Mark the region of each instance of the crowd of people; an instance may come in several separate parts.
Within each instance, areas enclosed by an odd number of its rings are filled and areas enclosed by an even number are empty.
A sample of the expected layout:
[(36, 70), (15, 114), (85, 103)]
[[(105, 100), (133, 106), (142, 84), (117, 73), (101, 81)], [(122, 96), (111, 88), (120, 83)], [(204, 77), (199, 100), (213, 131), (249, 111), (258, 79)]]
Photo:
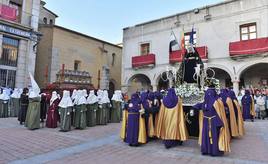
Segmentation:
[[(179, 145), (188, 140), (189, 136), (185, 120), (183, 109), (182, 98), (176, 95), (174, 87), (164, 92), (152, 92), (148, 91), (140, 93), (139, 92), (132, 94), (131, 98), (125, 106), (123, 113), (122, 126), (120, 136), (122, 140), (132, 146), (138, 146), (142, 144), (145, 144), (155, 139), (162, 139), (166, 148), (170, 148)], [(192, 107), (192, 110), (199, 110), (199, 138), (198, 142), (201, 147), (201, 151), (203, 155), (219, 156), (231, 151), (231, 140), (237, 138), (243, 137), (245, 133), (244, 124), (244, 120), (253, 120), (256, 115), (254, 108), (254, 100), (248, 89), (239, 101), (235, 93), (232, 89), (222, 89), (218, 92), (215, 88), (211, 87), (206, 90), (205, 94), (204, 101), (197, 104)]]
[[(263, 119), (268, 118), (268, 89), (266, 88), (260, 89), (254, 88), (256, 89), (250, 89), (248, 90), (249, 94), (253, 97), (254, 109), (256, 114), (255, 119), (260, 119), (265, 120)], [(241, 104), (242, 97), (245, 95), (245, 89), (241, 89), (239, 92), (238, 97), (239, 103)]]
[(66, 132), (72, 130), (72, 126), (76, 129), (84, 129), (87, 127), (92, 127), (98, 125), (107, 125), (107, 123), (119, 123), (121, 119), (123, 96), (120, 90), (115, 91), (111, 99), (108, 96), (108, 90), (98, 90), (96, 93), (95, 90), (88, 91), (84, 89), (79, 91), (75, 89), (71, 91), (65, 90), (61, 93), (56, 91), (51, 92), (41, 92), (38, 86), (34, 80), (33, 80), (31, 89), (25, 88), (22, 90), (16, 88), (12, 90), (5, 88), (2, 91), (0, 95), (0, 118), (13, 117), (18, 117), (19, 123), (31, 130), (42, 128), (40, 127), (55, 128), (60, 127), (60, 131)]

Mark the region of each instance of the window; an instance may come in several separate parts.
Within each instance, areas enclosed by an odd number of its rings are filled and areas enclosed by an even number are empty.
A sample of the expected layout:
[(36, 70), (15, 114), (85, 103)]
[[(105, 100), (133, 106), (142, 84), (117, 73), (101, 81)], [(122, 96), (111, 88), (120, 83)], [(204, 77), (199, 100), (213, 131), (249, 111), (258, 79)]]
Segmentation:
[(251, 23), (249, 24), (245, 24), (240, 26), (240, 40), (247, 40), (256, 39), (257, 37), (257, 30), (256, 23)]
[(43, 19), (44, 24), (47, 24), (47, 18), (45, 16)]
[(112, 55), (112, 65), (113, 67), (115, 63), (115, 59), (116, 55), (114, 52)]
[(80, 70), (81, 62), (82, 61), (75, 60), (74, 63), (74, 69), (75, 71), (79, 71)]
[(19, 40), (14, 39), (12, 38), (6, 37), (4, 36), (3, 38), (2, 53), (0, 57), (0, 63), (1, 65), (5, 65), (10, 66), (17, 67), (18, 50), (19, 44)]
[(148, 55), (150, 52), (150, 43), (143, 43), (145, 44), (141, 44), (140, 47), (140, 55)]
[(22, 2), (18, 3), (14, 1), (10, 1), (9, 6), (16, 9), (17, 10), (16, 14), (17, 20), (19, 23), (21, 19), (22, 9)]
[[(186, 33), (184, 34), (185, 38), (184, 37), (185, 43), (185, 48), (187, 49), (190, 45), (190, 38), (191, 32)], [(194, 48), (196, 46), (197, 40), (197, 35), (195, 31), (194, 33)]]
[(13, 88), (15, 87), (16, 71), (12, 70), (10, 70), (0, 69), (0, 85), (3, 87), (8, 87)]
[(50, 19), (50, 25), (53, 25), (53, 21), (54, 20)]

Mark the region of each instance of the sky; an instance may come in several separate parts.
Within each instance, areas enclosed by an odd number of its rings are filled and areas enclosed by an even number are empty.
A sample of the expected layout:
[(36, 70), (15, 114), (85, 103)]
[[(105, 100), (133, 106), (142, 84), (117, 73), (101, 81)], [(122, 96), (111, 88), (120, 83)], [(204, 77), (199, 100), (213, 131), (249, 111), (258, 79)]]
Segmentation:
[(90, 36), (98, 38), (112, 43), (117, 44), (122, 42), (123, 28), (135, 25), (141, 23), (164, 17), (199, 7), (202, 7), (211, 4), (217, 3), (224, 0), (44, 0), (47, 4), (44, 6), (55, 13), (59, 16), (56, 21), (56, 24), (72, 30), (80, 32)]

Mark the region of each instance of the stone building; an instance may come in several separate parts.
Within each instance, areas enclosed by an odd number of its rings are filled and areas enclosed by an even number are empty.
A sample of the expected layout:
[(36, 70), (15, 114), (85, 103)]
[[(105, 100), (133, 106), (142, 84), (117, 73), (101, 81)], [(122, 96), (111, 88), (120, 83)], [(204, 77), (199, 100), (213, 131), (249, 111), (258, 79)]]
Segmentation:
[[(68, 79), (65, 78), (64, 81), (74, 84), (85, 83), (91, 82), (95, 88), (110, 89), (112, 90), (121, 88), (121, 67), (122, 47), (113, 44), (87, 35), (62, 27), (54, 25), (57, 15), (45, 8), (43, 2), (39, 21), (40, 25), (39, 29), (43, 36), (38, 48), (36, 69), (35, 76), (37, 81), (42, 88), (47, 84), (58, 81), (57, 76), (63, 68), (69, 72)], [(82, 74), (84, 79), (89, 79), (87, 80), (77, 80), (78, 76), (81, 77)]]
[(130, 88), (141, 89), (145, 89), (151, 86), (156, 90), (168, 87), (168, 83), (165, 76), (166, 68), (172, 66), (178, 68), (183, 56), (182, 50), (174, 51), (169, 52), (169, 46), (171, 33), (173, 32), (180, 43), (184, 35), (184, 40), (186, 47), (189, 43), (189, 37), (190, 33), (194, 28), (194, 42), (198, 52), (205, 63), (216, 72), (216, 76), (220, 81), (222, 87), (228, 87), (233, 86), (236, 92), (238, 92), (239, 87), (262, 87), (267, 86), (268, 76), (268, 0), (228, 0), (212, 5), (194, 9), (166, 17), (125, 28), (123, 36), (122, 83), (124, 90), (130, 90)]
[(0, 3), (0, 53), (1, 54), (0, 61), (0, 86), (5, 87), (9, 87), (13, 88), (16, 87), (20, 88), (27, 87), (29, 82), (29, 72), (34, 74), (35, 70), (36, 50), (36, 46), (40, 37), (38, 32), (38, 24), (40, 4), (40, 0), (2, 0)]

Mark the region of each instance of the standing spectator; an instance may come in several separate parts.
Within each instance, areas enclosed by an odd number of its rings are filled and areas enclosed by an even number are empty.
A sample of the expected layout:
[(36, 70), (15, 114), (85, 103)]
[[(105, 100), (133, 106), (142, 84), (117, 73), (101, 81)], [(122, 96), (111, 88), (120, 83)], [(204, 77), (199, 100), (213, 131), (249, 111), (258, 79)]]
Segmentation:
[(265, 103), (266, 113), (266, 117), (268, 117), (268, 89), (266, 89), (265, 94)]
[(257, 98), (257, 104), (256, 102), (257, 106), (257, 107), (259, 111), (259, 117), (264, 120), (265, 116), (266, 116), (265, 105), (265, 101), (266, 99), (264, 95), (262, 94), (260, 94)]

